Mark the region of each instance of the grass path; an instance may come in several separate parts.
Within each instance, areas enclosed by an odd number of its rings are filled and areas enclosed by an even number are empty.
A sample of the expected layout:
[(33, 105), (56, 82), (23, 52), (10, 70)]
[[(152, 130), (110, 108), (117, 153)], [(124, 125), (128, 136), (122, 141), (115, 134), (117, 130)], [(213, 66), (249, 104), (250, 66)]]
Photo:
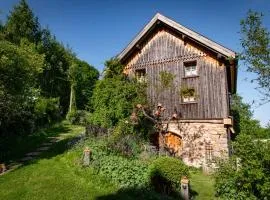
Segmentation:
[[(65, 121), (54, 125), (50, 128), (42, 130), (35, 134), (25, 137), (23, 141), (19, 145), (18, 149), (15, 141), (14, 148), (11, 152), (11, 155), (14, 155), (14, 160), (9, 160), (6, 165), (8, 169), (4, 173), (0, 174), (1, 175), (5, 174), (23, 165), (28, 162), (39, 158), (43, 154), (47, 152), (54, 144), (59, 142), (63, 140), (70, 139), (76, 137), (84, 132), (84, 128), (81, 126), (70, 125)], [(19, 151), (15, 149), (21, 150)]]
[(195, 171), (191, 173), (191, 178), (190, 176), (191, 182), (191, 186), (192, 190), (196, 191), (197, 194), (195, 194), (195, 199), (202, 200), (212, 200), (216, 199), (214, 195), (214, 182), (213, 177), (212, 177), (208, 175), (204, 175), (202, 172), (198, 171)]
[(55, 141), (50, 144), (50, 148), (36, 156), (35, 159), (29, 159), (16, 169), (9, 173), (0, 176), (0, 199), (10, 200), (19, 199), (25, 200), (32, 199), (30, 200), (40, 199), (38, 200), (46, 199), (50, 200), (59, 199), (96, 199), (97, 197), (106, 195), (117, 191), (117, 187), (108, 180), (98, 175), (90, 168), (83, 168), (79, 166), (78, 152), (74, 151), (68, 151), (69, 147), (71, 147), (75, 137), (85, 129), (80, 126), (69, 125), (64, 123), (62, 123), (46, 131), (50, 132), (54, 130), (62, 130), (50, 135), (46, 142), (53, 139)]

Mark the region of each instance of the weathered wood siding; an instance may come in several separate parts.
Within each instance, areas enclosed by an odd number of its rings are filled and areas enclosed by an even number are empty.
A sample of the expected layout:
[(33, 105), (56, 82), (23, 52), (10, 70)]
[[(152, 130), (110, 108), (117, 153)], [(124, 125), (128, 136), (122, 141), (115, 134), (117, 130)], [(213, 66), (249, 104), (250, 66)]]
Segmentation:
[[(126, 60), (125, 65), (125, 73), (131, 76), (134, 75), (135, 69), (146, 69), (146, 73), (148, 84), (148, 93), (149, 99), (153, 105), (157, 105), (158, 101), (166, 107), (168, 116), (171, 116), (175, 109), (180, 112), (183, 119), (205, 119), (224, 118), (228, 116), (228, 98), (226, 74), (226, 68), (224, 64), (219, 62), (215, 59), (205, 50), (201, 47), (196, 46), (193, 42), (182, 39), (180, 35), (176, 35), (169, 31), (163, 28), (158, 30), (141, 44), (137, 51)], [(161, 92), (157, 89), (157, 85), (159, 85), (159, 73), (162, 71), (166, 71), (175, 75), (173, 85), (170, 89)], [(190, 87), (194, 87), (197, 95), (197, 101), (193, 103), (182, 103), (180, 93), (180, 88), (185, 85)], [(198, 76), (190, 78), (184, 77), (184, 62), (188, 61), (197, 61)]]

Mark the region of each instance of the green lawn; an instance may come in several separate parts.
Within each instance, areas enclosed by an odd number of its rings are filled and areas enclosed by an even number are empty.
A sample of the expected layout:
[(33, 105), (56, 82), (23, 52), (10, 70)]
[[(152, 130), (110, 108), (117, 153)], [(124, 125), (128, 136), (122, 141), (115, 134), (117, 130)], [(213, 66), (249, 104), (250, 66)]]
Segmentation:
[[(73, 151), (75, 150), (68, 151), (68, 149), (71, 145), (72, 138), (82, 132), (84, 128), (80, 126), (76, 126), (65, 123), (61, 123), (45, 131), (46, 136), (58, 136), (62, 138), (61, 141), (53, 145), (49, 151), (42, 154), (40, 158), (30, 162), (23, 166), (7, 174), (0, 176), (0, 199), (6, 200), (25, 199), (46, 199), (50, 200), (55, 199), (96, 199), (96, 197), (107, 195), (117, 191), (117, 187), (105, 178), (98, 175), (90, 168), (83, 168), (79, 165), (80, 159), (78, 156), (78, 151)], [(44, 136), (43, 142), (47, 140)]]
[(41, 143), (48, 142), (50, 139), (49, 137), (55, 137), (66, 138), (74, 136), (76, 134), (80, 133), (85, 130), (84, 129), (83, 127), (79, 126), (70, 125), (66, 122), (65, 121), (60, 123), (55, 124), (51, 127), (46, 129), (42, 129), (35, 133), (27, 136), (8, 137), (4, 138), (0, 138), (0, 162), (8, 163), (16, 160), (23, 157), (25, 154), (34, 150), (38, 147), (39, 147)]
[(191, 187), (193, 191), (195, 191), (195, 199), (202, 200), (210, 200), (215, 199), (214, 194), (214, 181), (212, 177), (208, 175), (205, 175), (199, 171), (195, 171), (191, 173)]
[(6, 200), (25, 199), (46, 199), (50, 200), (57, 199), (94, 199), (99, 196), (106, 195), (115, 192), (117, 188), (103, 177), (97, 175), (89, 168), (74, 167), (70, 161), (73, 157), (72, 153), (67, 152), (63, 155), (59, 155), (48, 159), (42, 159), (0, 177), (0, 199)]
[[(57, 199), (74, 199), (78, 200), (83, 199), (95, 200), (128, 199), (132, 200), (139, 199), (157, 199), (155, 194), (146, 192), (139, 189), (128, 189), (120, 190), (118, 186), (109, 179), (98, 174), (91, 167), (87, 168), (83, 168), (80, 164), (82, 151), (84, 147), (80, 145), (76, 148), (68, 149), (72, 146), (70, 144), (71, 138), (75, 136), (83, 131), (83, 127), (70, 125), (63, 123), (45, 131), (51, 135), (57, 135), (63, 139), (59, 142), (53, 145), (51, 149), (47, 152), (42, 154), (39, 159), (32, 161), (21, 167), (0, 177), (0, 199), (7, 200), (13, 200), (17, 199), (28, 200), (33, 200), (37, 199), (41, 200), (46, 199), (50, 200)], [(204, 175), (198, 171), (196, 172), (192, 172), (191, 181), (192, 190), (196, 193), (195, 199), (209, 200), (214, 199), (213, 184), (211, 177)], [(52, 133), (54, 129), (56, 132)], [(158, 199), (163, 199), (162, 197)]]

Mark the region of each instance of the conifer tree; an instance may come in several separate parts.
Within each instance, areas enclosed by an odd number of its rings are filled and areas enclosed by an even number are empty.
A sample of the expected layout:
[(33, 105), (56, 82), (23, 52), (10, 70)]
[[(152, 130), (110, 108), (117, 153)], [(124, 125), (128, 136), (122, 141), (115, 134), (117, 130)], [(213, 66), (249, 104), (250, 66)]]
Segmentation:
[(18, 5), (14, 6), (13, 10), (11, 11), (4, 28), (6, 39), (14, 43), (19, 44), (21, 39), (23, 38), (27, 38), (30, 42), (36, 43), (40, 41), (41, 37), (41, 30), (39, 22), (37, 17), (35, 17), (32, 11), (25, 0), (21, 0)]

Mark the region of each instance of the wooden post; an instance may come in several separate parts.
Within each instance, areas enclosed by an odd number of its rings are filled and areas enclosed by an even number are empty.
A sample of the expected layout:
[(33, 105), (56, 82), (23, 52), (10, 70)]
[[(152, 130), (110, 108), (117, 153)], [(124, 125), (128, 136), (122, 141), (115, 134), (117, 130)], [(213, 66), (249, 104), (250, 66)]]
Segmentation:
[(0, 174), (5, 172), (7, 170), (5, 164), (3, 163), (4, 164), (0, 164)]
[(181, 195), (182, 199), (187, 200), (189, 200), (189, 181), (187, 177), (185, 175), (183, 178), (182, 176), (181, 183)]
[(90, 165), (91, 153), (91, 149), (90, 151), (89, 147), (86, 147), (83, 152), (83, 165), (85, 166), (89, 166)]

